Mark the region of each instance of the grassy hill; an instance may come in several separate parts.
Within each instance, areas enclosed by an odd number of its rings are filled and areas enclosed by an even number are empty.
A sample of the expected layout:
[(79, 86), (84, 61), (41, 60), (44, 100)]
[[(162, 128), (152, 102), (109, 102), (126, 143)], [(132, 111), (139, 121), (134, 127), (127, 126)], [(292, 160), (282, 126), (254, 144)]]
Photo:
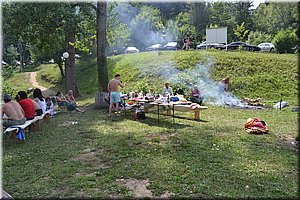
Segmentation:
[[(200, 70), (205, 67), (209, 69), (211, 78), (216, 81), (220, 81), (227, 76), (231, 76), (233, 93), (241, 98), (246, 97), (255, 98), (259, 97), (270, 100), (279, 100), (279, 99), (296, 101), (297, 93), (297, 82), (298, 78), (297, 71), (297, 56), (293, 54), (274, 54), (264, 53), (242, 52), (188, 51), (183, 51), (169, 52), (147, 52), (136, 54), (112, 56), (108, 58), (109, 78), (112, 78), (115, 73), (121, 73), (123, 81), (127, 82), (127, 86), (122, 91), (127, 92), (134, 90), (148, 89), (152, 87), (158, 91), (162, 89), (164, 81), (170, 81), (173, 88), (183, 85), (176, 83), (175, 86), (172, 80), (168, 80), (168, 75), (161, 75), (160, 72), (165, 72), (169, 70), (176, 70), (177, 73), (187, 69), (194, 70), (193, 72), (198, 73), (195, 69), (198, 64), (197, 70)], [(94, 94), (97, 90), (97, 71), (96, 60), (90, 61), (82, 61), (77, 64), (77, 79), (80, 91), (84, 94)], [(56, 79), (59, 79), (58, 69), (51, 65), (49, 66), (44, 66), (40, 72), (45, 77), (49, 76), (54, 80), (53, 73), (56, 72)], [(189, 80), (186, 76), (184, 81)], [(211, 67), (206, 67), (211, 63)]]
[[(112, 78), (115, 73), (120, 73), (122, 76), (122, 81), (127, 82), (127, 86), (123, 90), (123, 92), (128, 92), (132, 90), (147, 90), (151, 87), (160, 92), (165, 81), (169, 81), (174, 88), (184, 87), (189, 91), (192, 84), (194, 84), (201, 79), (206, 79), (208, 75), (214, 81), (218, 82), (227, 76), (231, 76), (233, 94), (242, 98), (246, 97), (255, 98), (259, 97), (268, 100), (277, 100), (282, 99), (296, 103), (298, 74), (297, 73), (297, 56), (294, 54), (280, 54), (241, 52), (197, 51), (167, 51), (159, 53), (153, 52), (147, 52), (136, 54), (123, 55), (113, 56), (108, 58), (109, 78)], [(96, 59), (87, 61), (81, 61), (76, 64), (77, 82), (82, 95), (93, 96), (97, 90), (97, 72)], [(37, 72), (38, 74), (37, 79), (40, 84), (46, 87), (62, 89), (61, 80), (59, 70), (55, 64), (41, 66)], [(29, 88), (28, 75), (23, 74), (17, 74), (6, 81), (16, 90)], [(198, 76), (196, 82), (191, 78), (195, 79), (196, 73)], [(22, 77), (26, 79), (24, 82), (20, 81)], [(202, 90), (208, 88), (199, 88)]]

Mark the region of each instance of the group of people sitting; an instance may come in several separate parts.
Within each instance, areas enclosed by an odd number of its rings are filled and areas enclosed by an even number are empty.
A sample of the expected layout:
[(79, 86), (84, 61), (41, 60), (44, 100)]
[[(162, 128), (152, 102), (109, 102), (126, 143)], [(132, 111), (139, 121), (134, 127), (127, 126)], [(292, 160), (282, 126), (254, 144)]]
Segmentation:
[[(197, 85), (194, 85), (194, 86), (190, 94), (190, 101), (193, 103), (199, 103), (197, 104), (202, 105), (203, 100), (203, 96), (202, 98), (201, 93)], [(173, 96), (173, 92), (171, 87), (170, 86), (168, 82), (167, 83), (166, 81), (165, 86), (162, 91), (162, 95), (165, 97), (169, 95), (172, 96)]]
[[(33, 92), (33, 99), (29, 98), (25, 91), (19, 91), (15, 98), (14, 102), (10, 94), (4, 94), (3, 97), (4, 104), (2, 106), (2, 126), (7, 127), (18, 125), (23, 125), (27, 120), (31, 120), (35, 118), (35, 116), (41, 116), (49, 110), (50, 116), (54, 116), (56, 113), (54, 109), (54, 103), (48, 95), (46, 98), (42, 95), (42, 91), (36, 87)], [(60, 91), (58, 93), (56, 96), (56, 101), (58, 105), (66, 105), (68, 110), (71, 111), (75, 110), (79, 112), (85, 112), (82, 110), (78, 109), (76, 103), (72, 90), (69, 90), (67, 95), (64, 97)]]
[(42, 92), (40, 89), (36, 88), (33, 92), (33, 99), (28, 98), (27, 93), (24, 91), (19, 91), (15, 98), (14, 102), (10, 94), (4, 94), (3, 97), (4, 103), (2, 106), (2, 123), (4, 127), (7, 127), (16, 125), (20, 125), (24, 124), (27, 120), (31, 120), (35, 118), (35, 116), (40, 116), (48, 110), (50, 110), (50, 115), (54, 115), (55, 114), (53, 102), (51, 101), (50, 97), (45, 98), (42, 94)]
[(68, 111), (74, 111), (81, 112), (81, 113), (85, 112), (85, 111), (78, 108), (78, 104), (75, 100), (75, 98), (72, 90), (68, 90), (67, 94), (64, 96), (62, 92), (60, 91), (59, 90), (55, 96), (56, 101), (59, 107), (64, 106), (66, 107)]

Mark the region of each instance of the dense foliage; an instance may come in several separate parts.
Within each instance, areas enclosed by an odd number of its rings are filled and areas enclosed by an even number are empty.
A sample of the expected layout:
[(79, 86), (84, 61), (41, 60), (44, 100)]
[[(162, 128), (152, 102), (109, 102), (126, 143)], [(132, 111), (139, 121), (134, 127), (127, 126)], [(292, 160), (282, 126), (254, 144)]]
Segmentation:
[[(252, 8), (252, 1), (239, 1), (225, 2), (197, 2), (185, 3), (181, 2), (171, 3), (109, 3), (108, 12), (107, 36), (109, 48), (108, 54), (123, 53), (126, 46), (135, 46), (144, 51), (147, 46), (158, 43), (165, 43), (169, 41), (176, 41), (181, 42), (188, 32), (190, 33), (194, 44), (198, 44), (205, 39), (205, 29), (209, 28), (226, 26), (228, 31), (228, 43), (239, 40), (248, 42), (256, 45), (261, 42), (271, 42), (274, 38), (276, 34), (283, 30), (289, 29), (295, 32), (299, 23), (297, 11), (297, 3), (293, 2), (275, 2), (261, 3), (254, 11)], [(76, 8), (74, 14), (70, 8), (69, 4), (47, 3), (23, 3), (16, 2), (12, 3), (5, 3), (3, 7), (4, 59), (13, 65), (13, 60), (19, 60), (18, 54), (12, 55), (11, 51), (26, 52), (26, 48), (31, 51), (31, 59), (49, 61), (52, 57), (57, 63), (65, 47), (64, 34), (66, 30), (63, 25), (67, 22), (68, 17), (71, 17), (76, 25), (76, 40), (75, 47), (82, 55), (91, 53), (95, 54), (93, 47), (96, 29), (95, 24), (95, 13), (89, 3), (74, 4)], [(293, 45), (296, 46), (296, 41), (293, 40)], [(23, 48), (19, 48), (21, 42)]]

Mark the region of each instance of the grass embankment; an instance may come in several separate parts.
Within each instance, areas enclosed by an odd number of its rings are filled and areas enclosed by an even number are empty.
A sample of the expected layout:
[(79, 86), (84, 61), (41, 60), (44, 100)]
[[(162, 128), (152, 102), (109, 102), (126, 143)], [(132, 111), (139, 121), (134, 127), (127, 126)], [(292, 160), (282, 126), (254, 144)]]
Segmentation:
[[(3, 189), (16, 198), (77, 197), (131, 197), (136, 194), (116, 179), (127, 179), (149, 180), (148, 188), (154, 197), (159, 197), (167, 191), (177, 197), (224, 197), (243, 198), (247, 197), (296, 198), (298, 189), (298, 157), (291, 143), (297, 134), (297, 113), (290, 112), (290, 108), (284, 108), (281, 112), (272, 109), (260, 110), (244, 110), (210, 106), (208, 110), (202, 111), (200, 122), (191, 121), (192, 113), (177, 113), (175, 114), (189, 119), (176, 118), (174, 125), (171, 118), (163, 116), (158, 125), (156, 113), (149, 113), (144, 121), (133, 121), (131, 113), (127, 118), (121, 117), (108, 118), (104, 111), (90, 110), (83, 114), (75, 113), (59, 113), (49, 125), (44, 125), (42, 131), (28, 134), (26, 145), (18, 145), (4, 137), (3, 148)], [(212, 76), (217, 81), (228, 75), (232, 76), (234, 93), (243, 97), (279, 98), (284, 94), (286, 99), (296, 100), (296, 92), (297, 80), (295, 76), (297, 65), (296, 55), (286, 55), (240, 52), (208, 52), (215, 65)], [(207, 62), (207, 52), (163, 52), (159, 55), (155, 52), (109, 57), (109, 70), (110, 78), (116, 73), (122, 74), (122, 80), (128, 82), (124, 91), (136, 89), (145, 85), (161, 90), (163, 81), (151, 75), (153, 71), (168, 62), (181, 69), (187, 66), (194, 66), (200, 62)], [(77, 65), (77, 78), (80, 90), (85, 96), (94, 95), (97, 88), (96, 60)], [(271, 133), (263, 135), (249, 135), (242, 129), (248, 117), (258, 117), (266, 122)], [(262, 74), (266, 74), (267, 80), (271, 80), (273, 76), (279, 78), (274, 87), (270, 84), (264, 84), (266, 91), (259, 83)], [(44, 75), (53, 74), (54, 66), (42, 66), (48, 70), (39, 72)], [(245, 86), (248, 79), (256, 83)], [(64, 124), (75, 121), (79, 124)], [(59, 75), (52, 78), (59, 80)], [(256, 87), (257, 92), (251, 89)]]
[[(188, 68), (193, 68), (198, 64), (207, 65), (211, 60), (213, 64), (211, 68), (211, 76), (215, 81), (219, 81), (227, 76), (231, 76), (233, 94), (243, 98), (245, 97), (256, 98), (260, 97), (266, 100), (273, 100), (277, 101), (281, 98), (286, 101), (292, 101), (291, 103), (296, 104), (298, 75), (297, 74), (297, 56), (294, 54), (277, 54), (244, 52), (225, 52), (187, 51), (167, 52), (168, 51), (159, 53), (155, 52), (151, 52), (135, 54), (113, 56), (108, 58), (109, 78), (112, 78), (115, 73), (121, 73), (123, 82), (127, 82), (127, 86), (121, 91), (126, 92), (140, 90), (140, 89), (153, 87), (156, 91), (160, 92), (163, 87), (164, 81), (169, 81), (165, 78), (159, 77), (155, 73), (163, 66), (168, 65), (181, 70)], [(77, 64), (77, 80), (79, 88), (82, 94), (87, 95), (95, 95), (98, 85), (96, 60), (91, 61), (83, 61)], [(42, 67), (38, 74), (38, 79), (41, 83), (41, 85), (52, 86), (61, 81), (59, 70), (55, 65), (47, 65)], [(47, 76), (48, 81), (44, 82)], [(49, 85), (49, 79), (52, 84)]]

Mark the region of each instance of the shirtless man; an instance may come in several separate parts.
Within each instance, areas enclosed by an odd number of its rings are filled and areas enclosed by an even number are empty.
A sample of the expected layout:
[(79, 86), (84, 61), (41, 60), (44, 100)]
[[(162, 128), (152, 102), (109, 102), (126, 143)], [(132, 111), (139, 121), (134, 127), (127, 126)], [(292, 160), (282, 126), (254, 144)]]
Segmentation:
[(110, 104), (109, 111), (109, 115), (110, 117), (111, 113), (114, 103), (116, 103), (116, 108), (118, 112), (119, 113), (120, 113), (119, 108), (119, 103), (121, 102), (120, 95), (118, 88), (118, 86), (121, 86), (123, 88), (126, 84), (125, 82), (124, 85), (120, 82), (120, 74), (116, 74), (114, 78), (108, 84), (108, 88), (107, 86), (108, 91), (110, 94)]
[(6, 104), (2, 105), (2, 117), (4, 114), (8, 117), (7, 118), (3, 118), (2, 123), (4, 127), (7, 127), (17, 125), (21, 125), (25, 123), (26, 122), (25, 113), (21, 106), (16, 102), (12, 101), (11, 102), (11, 97), (9, 94), (5, 94), (3, 97), (3, 99), (5, 103)]

